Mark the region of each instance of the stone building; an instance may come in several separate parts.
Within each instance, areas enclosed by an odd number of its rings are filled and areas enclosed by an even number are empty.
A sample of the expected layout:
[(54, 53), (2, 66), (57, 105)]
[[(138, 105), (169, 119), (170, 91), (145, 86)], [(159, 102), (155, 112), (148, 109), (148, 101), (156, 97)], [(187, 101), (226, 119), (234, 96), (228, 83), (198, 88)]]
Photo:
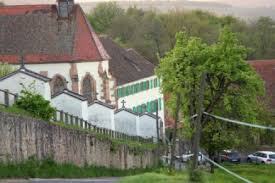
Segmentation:
[[(122, 107), (121, 101), (126, 101), (127, 108), (131, 108), (135, 113), (142, 113), (146, 111), (153, 113), (157, 110), (155, 105), (157, 100), (159, 105), (159, 114), (164, 123), (164, 113), (162, 112), (164, 107), (163, 96), (160, 91), (160, 81), (154, 74), (154, 70), (155, 66), (135, 51), (131, 49), (127, 50), (122, 48), (107, 38), (99, 38), (94, 31), (80, 6), (74, 3), (74, 0), (57, 0), (57, 4), (51, 5), (28, 5), (6, 6), (0, 7), (0, 62), (5, 62), (20, 67), (20, 62), (24, 61), (24, 67), (29, 71), (33, 71), (46, 78), (49, 78), (50, 97), (52, 101), (62, 98), (59, 102), (53, 103), (60, 107), (62, 104), (68, 108), (69, 102), (64, 99), (65, 95), (69, 99), (72, 95), (76, 96), (73, 100), (83, 97), (87, 100), (88, 107), (87, 111), (93, 108), (100, 108), (100, 106), (92, 104), (104, 104), (112, 106), (118, 110)], [(89, 116), (88, 113), (85, 117), (93, 119), (98, 118), (98, 116)], [(106, 118), (106, 123), (115, 123)]]

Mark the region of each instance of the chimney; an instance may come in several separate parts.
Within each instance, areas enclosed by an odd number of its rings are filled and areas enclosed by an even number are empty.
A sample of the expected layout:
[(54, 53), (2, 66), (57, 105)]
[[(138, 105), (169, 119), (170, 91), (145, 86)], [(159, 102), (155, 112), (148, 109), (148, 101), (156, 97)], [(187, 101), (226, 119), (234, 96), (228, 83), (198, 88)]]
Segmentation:
[(58, 13), (59, 17), (64, 18), (68, 18), (73, 9), (74, 5), (74, 0), (57, 0), (58, 6)]

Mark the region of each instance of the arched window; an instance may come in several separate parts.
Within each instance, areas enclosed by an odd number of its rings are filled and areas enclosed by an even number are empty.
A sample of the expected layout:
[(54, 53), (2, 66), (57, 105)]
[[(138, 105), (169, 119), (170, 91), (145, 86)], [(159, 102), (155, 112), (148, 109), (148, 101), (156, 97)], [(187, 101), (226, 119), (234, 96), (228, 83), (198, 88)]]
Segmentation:
[(82, 85), (82, 93), (84, 97), (88, 99), (89, 102), (93, 101), (96, 97), (95, 94), (96, 96), (95, 89), (95, 85), (91, 76), (88, 75), (84, 77)]
[(60, 76), (55, 76), (57, 77), (54, 77), (53, 81), (52, 90), (53, 94), (55, 94), (63, 91), (66, 87), (66, 83), (65, 79)]

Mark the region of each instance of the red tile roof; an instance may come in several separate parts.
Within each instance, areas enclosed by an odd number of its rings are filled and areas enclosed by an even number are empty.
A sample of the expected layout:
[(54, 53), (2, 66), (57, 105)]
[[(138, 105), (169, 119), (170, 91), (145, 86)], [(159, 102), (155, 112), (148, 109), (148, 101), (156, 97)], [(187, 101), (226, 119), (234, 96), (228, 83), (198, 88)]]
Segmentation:
[(109, 56), (103, 47), (99, 39), (90, 25), (84, 13), (79, 5), (75, 5), (73, 11), (68, 19), (59, 19), (56, 5), (19, 5), (17, 6), (4, 6), (0, 7), (0, 58), (0, 62), (7, 62), (11, 64), (19, 64), (20, 56), (23, 55), (26, 63), (32, 64), (39, 63), (79, 62), (108, 60)]
[(268, 97), (271, 97), (271, 101), (270, 106), (273, 108), (275, 108), (275, 60), (255, 60), (251, 61), (248, 61), (248, 62), (257, 72), (261, 77), (264, 80), (267, 94)]

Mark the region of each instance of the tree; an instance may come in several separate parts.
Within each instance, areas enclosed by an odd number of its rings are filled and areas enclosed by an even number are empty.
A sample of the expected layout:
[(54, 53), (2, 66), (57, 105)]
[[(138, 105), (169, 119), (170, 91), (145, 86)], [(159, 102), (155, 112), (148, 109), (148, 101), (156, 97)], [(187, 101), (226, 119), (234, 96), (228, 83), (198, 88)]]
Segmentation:
[(12, 72), (13, 70), (14, 72), (14, 68), (12, 66), (5, 63), (0, 63), (0, 77), (2, 77)]
[(258, 19), (258, 21), (253, 25), (252, 26), (253, 33), (252, 36), (253, 36), (252, 43), (253, 41), (254, 54), (256, 58), (260, 58), (264, 59), (273, 58), (275, 57), (275, 53), (274, 52), (275, 48), (274, 43), (275, 45), (275, 21), (268, 17), (262, 17)]
[[(195, 109), (198, 104), (198, 94), (200, 81), (200, 77), (204, 71), (207, 73), (206, 78), (206, 87), (203, 105), (206, 112), (215, 114), (231, 118), (259, 123), (259, 114), (262, 109), (257, 97), (264, 94), (264, 86), (262, 81), (253, 69), (245, 60), (247, 51), (245, 47), (240, 44), (235, 34), (230, 31), (226, 26), (220, 31), (220, 35), (216, 43), (209, 45), (203, 42), (200, 38), (192, 37), (188, 37), (186, 33), (181, 32), (177, 34), (177, 41), (175, 46), (161, 61), (157, 73), (163, 81), (162, 87), (163, 91), (174, 95), (179, 91), (183, 96), (181, 112), (185, 118), (184, 122), (190, 127), (189, 131), (193, 132), (193, 123), (190, 117), (199, 112)], [(204, 147), (212, 158), (216, 151), (219, 151), (246, 143), (248, 138), (252, 136), (255, 131), (249, 131), (245, 128), (216, 121), (210, 118), (204, 116), (201, 121), (202, 129), (202, 136), (201, 147)]]
[(112, 23), (112, 21), (115, 17), (120, 16), (124, 14), (124, 10), (118, 6), (116, 2), (103, 2), (105, 3), (100, 3), (96, 6), (88, 17), (92, 25), (93, 25), (97, 32), (106, 32)]

